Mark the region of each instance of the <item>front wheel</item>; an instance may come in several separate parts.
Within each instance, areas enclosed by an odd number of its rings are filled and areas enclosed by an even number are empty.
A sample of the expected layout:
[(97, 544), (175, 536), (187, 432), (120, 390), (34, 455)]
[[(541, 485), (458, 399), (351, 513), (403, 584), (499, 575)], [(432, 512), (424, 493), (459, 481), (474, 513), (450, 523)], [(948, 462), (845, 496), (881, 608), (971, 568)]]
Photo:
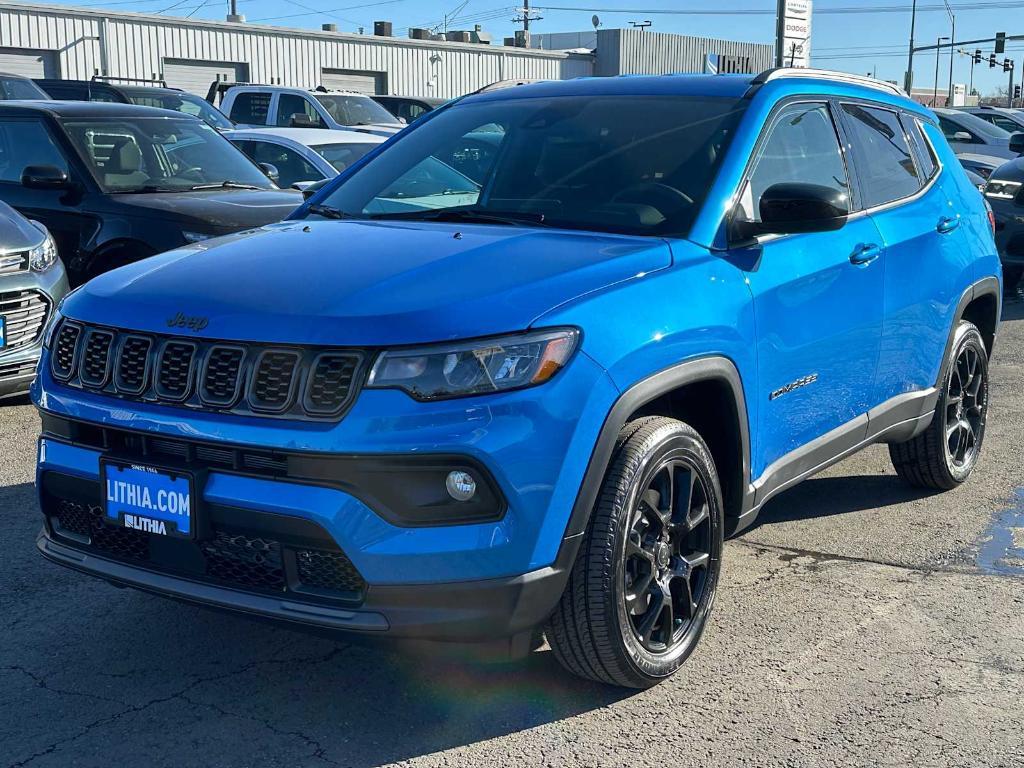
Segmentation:
[(624, 687), (648, 688), (674, 673), (696, 647), (713, 604), (720, 572), (723, 532), (723, 506), (718, 478), (710, 452), (698, 433), (682, 422), (662, 417), (646, 417), (627, 424), (620, 433), (615, 452), (564, 594), (544, 630), (555, 655), (568, 670), (581, 677)]
[(972, 472), (978, 460), (985, 432), (988, 404), (988, 355), (979, 331), (971, 322), (962, 321), (956, 331), (938, 402), (929, 427), (919, 435), (906, 442), (889, 444), (890, 456), (898, 475), (912, 486), (941, 490), (949, 490), (964, 482)]

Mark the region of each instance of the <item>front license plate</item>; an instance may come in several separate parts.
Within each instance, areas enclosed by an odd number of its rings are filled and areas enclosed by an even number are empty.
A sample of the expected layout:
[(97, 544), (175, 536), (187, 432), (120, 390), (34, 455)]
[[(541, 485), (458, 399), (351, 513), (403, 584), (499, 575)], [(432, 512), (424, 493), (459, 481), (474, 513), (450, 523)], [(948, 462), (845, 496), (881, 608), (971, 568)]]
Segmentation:
[(102, 463), (101, 468), (105, 502), (105, 516), (109, 522), (131, 529), (159, 535), (182, 538), (194, 538), (194, 483), (191, 475), (177, 471), (108, 460)]

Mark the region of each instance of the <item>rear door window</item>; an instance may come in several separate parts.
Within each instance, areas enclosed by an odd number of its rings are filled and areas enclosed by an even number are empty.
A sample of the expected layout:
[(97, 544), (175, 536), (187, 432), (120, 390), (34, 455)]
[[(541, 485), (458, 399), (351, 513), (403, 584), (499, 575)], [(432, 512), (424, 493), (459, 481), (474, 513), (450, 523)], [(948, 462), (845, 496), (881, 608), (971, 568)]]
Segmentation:
[(922, 181), (909, 142), (895, 111), (858, 104), (844, 104), (843, 108), (861, 189), (864, 207), (869, 208), (898, 200), (914, 194), (922, 187)]
[(229, 117), (235, 122), (252, 125), (266, 125), (271, 97), (269, 93), (251, 92), (238, 93), (232, 104)]

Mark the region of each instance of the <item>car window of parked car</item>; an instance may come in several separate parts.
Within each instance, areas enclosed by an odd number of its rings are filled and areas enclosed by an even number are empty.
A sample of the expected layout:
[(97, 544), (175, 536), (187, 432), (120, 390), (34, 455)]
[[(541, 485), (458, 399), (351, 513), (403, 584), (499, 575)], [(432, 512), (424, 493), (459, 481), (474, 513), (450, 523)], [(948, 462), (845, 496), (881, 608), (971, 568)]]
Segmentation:
[(314, 122), (316, 127), (324, 128), (328, 127), (323, 119), (310, 100), (300, 95), (283, 93), (279, 95), (275, 124), (284, 127), (290, 126), (294, 115), (304, 115)]
[(894, 201), (916, 193), (923, 184), (908, 141), (896, 112), (881, 108), (869, 107), (859, 104), (843, 104), (843, 110), (848, 119), (849, 134), (863, 197), (863, 206), (868, 208)]
[(986, 143), (986, 139), (1006, 140), (1009, 135), (1005, 130), (975, 115), (964, 112), (958, 112), (954, 117), (940, 112), (938, 115), (942, 132), (948, 141), (955, 141), (954, 136), (957, 132), (966, 132), (971, 134), (971, 142)]
[(323, 94), (314, 94), (317, 99), (335, 121), (340, 125), (347, 125), (388, 124), (401, 125), (394, 115), (367, 96), (355, 95)]
[[(671, 97), (636, 95), (608, 95), (462, 101), (394, 141), (387, 150), (375, 155), (321, 202), (352, 215), (435, 217), (439, 210), (458, 210), (459, 214), (510, 217), (566, 228), (653, 235), (686, 234), (703, 201), (747, 102), (739, 98)], [(439, 159), (487, 127), (497, 152), (478, 192), (470, 190), (480, 184)]]
[(229, 182), (267, 189), (274, 187), (263, 173), (210, 126), (194, 118), (153, 117), (128, 120), (77, 119), (63, 121), (63, 127), (99, 184), (106, 192), (169, 192), (189, 190)]
[(213, 127), (227, 130), (233, 127), (232, 123), (218, 110), (202, 98), (189, 93), (168, 91), (158, 91), (152, 88), (142, 87), (125, 91), (131, 103), (176, 111), (202, 119)]
[(339, 172), (344, 170), (379, 145), (378, 144), (348, 143), (339, 143), (310, 146), (313, 150), (323, 157)]
[(231, 107), (229, 118), (236, 123), (255, 125), (266, 125), (271, 96), (267, 93), (255, 92), (243, 92), (236, 95)]
[(1024, 131), (1024, 127), (1005, 115), (996, 113), (989, 115), (983, 115), (982, 117), (998, 127), (1010, 133)]
[(778, 183), (799, 182), (824, 186), (837, 191), (849, 198), (850, 188), (847, 171), (840, 147), (837, 131), (828, 106), (821, 103), (800, 103), (784, 107), (778, 114), (760, 148), (752, 170), (740, 196), (739, 204), (733, 215), (740, 220), (760, 222), (760, 200), (765, 190)]
[(68, 168), (66, 160), (43, 124), (36, 120), (0, 120), (0, 181), (20, 183), (23, 171), (28, 165), (45, 165), (54, 166), (67, 172)]
[(920, 170), (920, 175), (923, 182), (931, 179), (938, 169), (938, 162), (931, 146), (923, 134), (923, 128), (919, 120), (905, 114), (900, 117), (905, 131), (916, 154)]
[(297, 152), (287, 147), (267, 141), (254, 140), (250, 142), (250, 156), (254, 162), (273, 164), (279, 172), (278, 183), (280, 187), (288, 187), (297, 182), (319, 181), (326, 176)]
[(7, 100), (30, 100), (49, 99), (48, 95), (34, 83), (30, 80), (19, 77), (0, 77), (0, 97)]

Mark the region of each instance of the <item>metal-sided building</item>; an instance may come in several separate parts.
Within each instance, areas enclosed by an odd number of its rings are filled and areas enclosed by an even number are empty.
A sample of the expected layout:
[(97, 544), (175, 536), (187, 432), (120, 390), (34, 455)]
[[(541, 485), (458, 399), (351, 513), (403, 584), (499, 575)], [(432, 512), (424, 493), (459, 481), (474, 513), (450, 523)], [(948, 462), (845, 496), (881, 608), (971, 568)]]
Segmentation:
[(260, 82), (303, 87), (321, 85), (381, 94), (391, 93), (451, 98), (502, 79), (564, 79), (592, 75), (700, 71), (704, 53), (738, 55), (751, 72), (771, 66), (771, 46), (649, 33), (639, 40), (635, 30), (600, 30), (600, 44), (592, 53), (584, 53), (286, 28), (239, 22), (219, 22), (149, 14), (0, 1), (0, 70), (38, 77), (87, 79), (95, 75), (158, 80), (204, 96), (213, 80)]

